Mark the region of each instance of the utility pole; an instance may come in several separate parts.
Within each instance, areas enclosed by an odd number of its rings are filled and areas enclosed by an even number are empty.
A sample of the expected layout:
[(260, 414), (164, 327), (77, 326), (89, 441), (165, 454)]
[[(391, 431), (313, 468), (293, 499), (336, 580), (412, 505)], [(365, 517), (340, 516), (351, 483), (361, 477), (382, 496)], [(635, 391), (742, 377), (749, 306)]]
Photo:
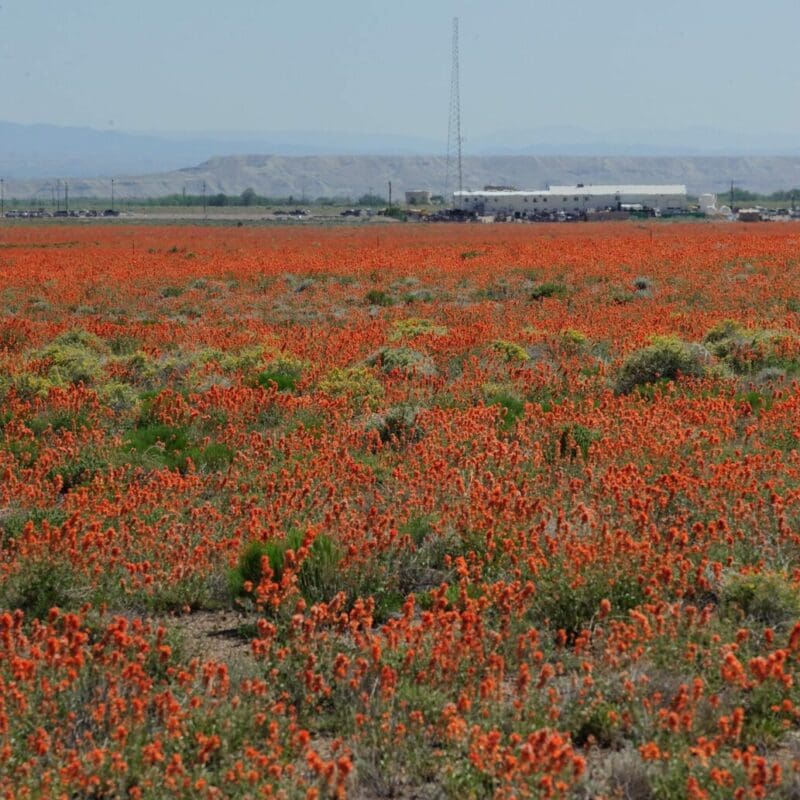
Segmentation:
[(733, 211), (734, 201), (734, 183), (735, 182), (731, 181), (730, 192), (730, 205), (731, 211)]
[(392, 182), (388, 180), (388, 200), (389, 208), (391, 211), (392, 205)]
[[(459, 18), (454, 16), (452, 32), (452, 56), (450, 102), (447, 151), (445, 197), (450, 193), (450, 187), (453, 157), (457, 158), (458, 184), (458, 191), (463, 192), (461, 119), (459, 67)], [(461, 194), (458, 198), (458, 208), (461, 203)]]
[(55, 192), (56, 212), (60, 211), (60, 179), (57, 179), (56, 183)]
[(68, 214), (69, 213), (68, 200), (68, 183), (69, 182), (65, 181), (65, 210)]
[(203, 195), (203, 207), (204, 219), (207, 215), (206, 206), (206, 181), (203, 181), (203, 187), (202, 185)]
[(0, 177), (0, 218), (4, 218), (4, 179)]
[(112, 177), (111, 182), (111, 209), (113, 213), (114, 207), (114, 199), (115, 201), (114, 192), (115, 181)]

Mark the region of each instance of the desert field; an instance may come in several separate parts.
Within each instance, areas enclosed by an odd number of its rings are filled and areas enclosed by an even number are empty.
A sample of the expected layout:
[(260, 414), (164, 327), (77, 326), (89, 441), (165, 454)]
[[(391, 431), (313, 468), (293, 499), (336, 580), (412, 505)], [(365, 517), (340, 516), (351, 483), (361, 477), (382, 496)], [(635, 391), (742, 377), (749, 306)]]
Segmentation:
[(797, 798), (800, 794), (800, 236), (792, 225), (622, 224), (200, 228), (192, 226), (0, 225), (0, 796), (7, 798), (584, 798)]

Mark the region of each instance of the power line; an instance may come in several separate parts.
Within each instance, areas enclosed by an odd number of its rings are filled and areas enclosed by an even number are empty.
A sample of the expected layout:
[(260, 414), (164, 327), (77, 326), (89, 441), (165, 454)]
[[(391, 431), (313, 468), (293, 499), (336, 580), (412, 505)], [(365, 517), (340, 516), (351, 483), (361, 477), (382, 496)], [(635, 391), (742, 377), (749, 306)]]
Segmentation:
[[(452, 27), (452, 58), (451, 79), (446, 168), (445, 192), (446, 198), (451, 193), (451, 172), (453, 167), (452, 160), (457, 157), (458, 192), (463, 191), (462, 156), (461, 117), (459, 75), (459, 18), (454, 16)], [(460, 207), (461, 198), (459, 194), (458, 203)]]

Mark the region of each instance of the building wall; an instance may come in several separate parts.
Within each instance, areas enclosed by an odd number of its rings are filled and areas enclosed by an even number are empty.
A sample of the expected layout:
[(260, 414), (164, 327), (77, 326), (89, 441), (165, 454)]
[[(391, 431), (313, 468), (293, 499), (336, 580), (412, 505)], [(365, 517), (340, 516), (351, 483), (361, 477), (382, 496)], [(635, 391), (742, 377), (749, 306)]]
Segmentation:
[[(608, 208), (616, 209), (619, 204), (631, 205), (636, 204), (662, 210), (687, 208), (686, 194), (658, 194), (626, 193), (596, 195), (580, 193), (580, 186), (571, 193), (554, 194), (549, 191), (541, 191), (506, 193), (478, 192), (462, 196), (461, 208), (483, 214), (546, 213), (558, 212), (577, 213)], [(459, 199), (455, 196), (456, 206)]]
[(405, 198), (406, 204), (429, 205), (431, 202), (432, 193), (428, 190), (410, 190), (405, 192)]

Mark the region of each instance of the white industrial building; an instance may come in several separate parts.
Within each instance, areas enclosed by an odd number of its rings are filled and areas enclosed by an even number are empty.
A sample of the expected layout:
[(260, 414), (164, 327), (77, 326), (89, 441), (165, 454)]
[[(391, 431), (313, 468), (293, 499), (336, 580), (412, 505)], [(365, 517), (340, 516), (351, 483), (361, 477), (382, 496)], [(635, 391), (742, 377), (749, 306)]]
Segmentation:
[(527, 191), (486, 189), (482, 191), (458, 191), (454, 193), (454, 207), (481, 215), (510, 214), (517, 216), (531, 216), (562, 213), (571, 214), (605, 210), (648, 209), (664, 212), (687, 209), (687, 191), (685, 185), (590, 185), (578, 184), (573, 186), (553, 185), (544, 190)]

